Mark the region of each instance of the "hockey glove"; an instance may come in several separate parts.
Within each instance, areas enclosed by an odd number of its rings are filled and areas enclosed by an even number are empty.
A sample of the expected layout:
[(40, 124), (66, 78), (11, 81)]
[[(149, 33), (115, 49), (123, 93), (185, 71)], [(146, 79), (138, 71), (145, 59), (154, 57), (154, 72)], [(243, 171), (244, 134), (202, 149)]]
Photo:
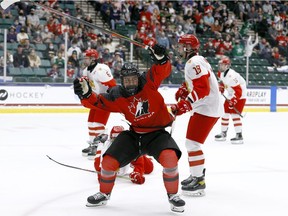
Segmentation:
[(145, 177), (138, 172), (132, 172), (129, 174), (130, 180), (133, 182), (131, 183), (139, 184), (143, 184), (145, 181)]
[(233, 109), (233, 108), (237, 103), (238, 102), (237, 98), (234, 97), (232, 98), (228, 101), (229, 105), (229, 109)]
[(80, 79), (77, 78), (73, 81), (74, 93), (80, 98), (78, 99), (89, 98), (92, 93), (92, 90), (87, 77), (81, 77)]
[(148, 49), (150, 53), (151, 58), (154, 63), (162, 65), (166, 63), (169, 59), (167, 55), (166, 54), (166, 48), (162, 45), (156, 44), (152, 47), (154, 48), (148, 47)]
[(187, 112), (192, 110), (192, 107), (189, 101), (185, 100), (180, 100), (177, 104), (173, 104), (171, 107), (172, 113), (175, 115), (181, 115)]
[(225, 87), (224, 83), (221, 81), (218, 83), (219, 90), (221, 93), (222, 95), (224, 93)]
[(185, 82), (184, 82), (177, 91), (175, 95), (176, 102), (177, 101), (180, 99), (181, 99), (185, 100), (187, 97), (189, 93)]

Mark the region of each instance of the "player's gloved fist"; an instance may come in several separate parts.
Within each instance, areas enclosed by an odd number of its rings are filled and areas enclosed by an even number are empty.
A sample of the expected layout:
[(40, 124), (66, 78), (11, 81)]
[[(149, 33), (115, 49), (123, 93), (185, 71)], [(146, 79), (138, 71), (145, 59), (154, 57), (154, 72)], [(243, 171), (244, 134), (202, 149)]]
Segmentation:
[(189, 93), (185, 82), (184, 82), (177, 91), (175, 95), (176, 102), (177, 100), (178, 102), (179, 98), (185, 100), (187, 97)]
[(221, 81), (218, 83), (219, 90), (221, 93), (222, 95), (224, 93), (225, 87), (224, 83)]
[(87, 77), (80, 77), (82, 78), (77, 78), (73, 81), (74, 93), (81, 99), (85, 98), (89, 98), (92, 93), (92, 90)]
[(162, 45), (156, 44), (152, 47), (154, 48), (148, 47), (148, 51), (149, 50), (152, 61), (156, 63), (161, 64), (161, 65), (166, 63), (169, 59), (167, 55), (166, 54), (166, 48)]
[(192, 110), (192, 107), (189, 101), (185, 100), (181, 100), (176, 104), (174, 104), (171, 106), (171, 110), (174, 115), (181, 115), (187, 112)]
[(133, 183), (138, 184), (143, 184), (145, 181), (145, 177), (138, 172), (131, 172), (129, 175), (130, 178)]
[(232, 98), (228, 101), (229, 105), (229, 109), (233, 109), (233, 108), (237, 103), (238, 102), (237, 98), (234, 97)]

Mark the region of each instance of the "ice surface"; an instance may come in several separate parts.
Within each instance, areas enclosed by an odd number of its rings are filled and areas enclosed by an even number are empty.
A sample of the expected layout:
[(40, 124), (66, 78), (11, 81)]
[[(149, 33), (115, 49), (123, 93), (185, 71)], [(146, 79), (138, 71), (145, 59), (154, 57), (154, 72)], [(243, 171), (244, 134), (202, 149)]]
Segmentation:
[[(99, 191), (96, 174), (72, 169), (61, 166), (49, 160), (46, 155), (50, 156), (60, 162), (93, 170), (93, 162), (81, 157), (81, 150), (86, 147), (87, 134), (86, 121), (88, 113), (81, 114), (0, 114), (0, 211), (1, 216), (91, 216), (100, 215), (107, 216), (176, 215), (170, 209), (162, 180), (161, 168), (154, 160), (155, 168), (152, 174), (146, 176), (146, 181), (144, 185), (136, 185), (125, 179), (117, 179), (111, 198), (106, 207), (90, 208), (85, 207), (87, 197)], [(207, 188), (205, 197), (197, 198), (181, 196), (186, 202), (185, 212), (178, 215), (201, 216), (269, 216), (274, 215), (283, 216), (288, 214), (288, 162), (287, 158), (288, 150), (287, 134), (288, 130), (288, 113), (248, 113), (243, 120), (243, 133), (245, 145), (233, 145), (228, 142), (214, 142), (214, 135), (220, 132), (220, 120), (216, 125), (207, 140), (203, 148), (206, 158), (206, 180)], [(175, 129), (173, 135), (183, 152), (183, 156), (179, 162), (180, 181), (189, 176), (186, 152), (184, 143), (186, 127), (189, 116), (187, 114), (177, 118)], [(122, 121), (123, 117), (119, 115), (113, 114), (108, 123), (108, 129), (113, 125), (124, 125), (127, 129), (127, 124)], [(231, 126), (227, 134), (229, 139), (234, 136), (234, 130)]]

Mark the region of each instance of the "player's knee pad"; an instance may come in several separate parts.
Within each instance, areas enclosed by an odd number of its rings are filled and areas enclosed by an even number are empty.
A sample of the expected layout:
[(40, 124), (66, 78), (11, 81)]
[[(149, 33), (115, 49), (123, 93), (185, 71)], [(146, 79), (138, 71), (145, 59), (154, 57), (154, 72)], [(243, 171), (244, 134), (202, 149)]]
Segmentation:
[(176, 167), (178, 162), (178, 158), (175, 151), (171, 149), (165, 149), (167, 150), (163, 150), (160, 154), (158, 160), (161, 165), (166, 168), (171, 168)]
[(119, 168), (120, 167), (120, 163), (113, 157), (109, 155), (105, 155), (103, 158), (102, 163), (102, 169), (108, 171), (112, 171), (116, 172)]
[(198, 151), (201, 150), (201, 144), (198, 142), (192, 140), (186, 139), (185, 145), (188, 152), (194, 151)]

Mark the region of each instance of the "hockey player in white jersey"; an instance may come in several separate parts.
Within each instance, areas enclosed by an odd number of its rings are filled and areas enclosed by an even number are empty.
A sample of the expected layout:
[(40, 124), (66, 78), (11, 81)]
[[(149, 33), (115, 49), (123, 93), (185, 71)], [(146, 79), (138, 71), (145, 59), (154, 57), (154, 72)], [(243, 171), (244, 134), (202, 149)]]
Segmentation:
[(178, 42), (178, 52), (181, 57), (187, 60), (184, 70), (185, 72), (185, 81), (176, 92), (175, 98), (178, 102), (175, 107), (171, 107), (177, 115), (181, 114), (185, 111), (192, 111), (189, 121), (186, 134), (186, 143), (185, 143), (188, 155), (188, 161), (190, 169), (190, 176), (181, 182), (183, 194), (194, 196), (204, 196), (205, 194), (204, 189), (206, 188), (205, 181), (205, 170), (204, 166), (205, 158), (201, 148), (214, 125), (223, 113), (223, 100), (221, 100), (221, 95), (219, 91), (217, 79), (213, 72), (212, 67), (204, 57), (199, 55), (198, 51), (200, 47), (200, 43), (197, 37), (191, 34), (186, 34), (179, 37)]
[[(88, 78), (90, 85), (95, 93), (99, 94), (104, 93), (111, 87), (116, 85), (116, 82), (111, 72), (110, 68), (106, 64), (98, 63), (99, 53), (94, 49), (86, 49), (84, 60), (86, 65), (88, 65), (84, 70), (82, 76)], [(89, 139), (88, 141), (89, 147), (82, 150), (82, 156), (88, 156), (89, 159), (94, 159), (97, 151), (97, 146), (102, 135), (105, 134), (105, 126), (107, 122), (110, 115), (110, 112), (105, 111), (99, 108), (91, 107), (88, 118), (88, 123)]]
[(227, 100), (225, 101), (224, 106), (225, 113), (222, 117), (221, 122), (221, 133), (216, 135), (215, 138), (216, 141), (225, 141), (227, 136), (227, 132), (229, 124), (230, 115), (233, 121), (234, 127), (236, 133), (236, 137), (235, 137), (230, 140), (232, 144), (243, 144), (242, 128), (242, 124), (240, 116), (236, 113), (235, 109), (242, 113), (244, 106), (246, 102), (246, 96), (247, 92), (246, 83), (243, 77), (238, 73), (234, 70), (230, 68), (231, 62), (228, 57), (224, 57), (224, 58), (220, 60), (218, 65), (219, 69), (218, 73), (219, 81), (219, 89), (223, 95), (225, 92)]
[[(145, 180), (145, 178), (144, 174), (149, 174), (153, 171), (154, 167), (153, 163), (151, 158), (149, 158), (145, 155), (141, 155), (141, 156), (134, 160), (126, 166), (122, 167), (118, 170), (117, 175), (120, 176), (129, 175), (131, 182), (137, 184), (144, 184)], [(96, 156), (94, 160), (94, 167), (95, 169), (98, 173), (98, 181), (100, 181), (101, 165), (102, 158), (107, 149), (108, 149), (114, 140), (120, 133), (124, 131), (124, 127), (122, 126), (113, 126), (110, 132), (110, 137), (105, 142), (101, 141), (98, 146)]]

